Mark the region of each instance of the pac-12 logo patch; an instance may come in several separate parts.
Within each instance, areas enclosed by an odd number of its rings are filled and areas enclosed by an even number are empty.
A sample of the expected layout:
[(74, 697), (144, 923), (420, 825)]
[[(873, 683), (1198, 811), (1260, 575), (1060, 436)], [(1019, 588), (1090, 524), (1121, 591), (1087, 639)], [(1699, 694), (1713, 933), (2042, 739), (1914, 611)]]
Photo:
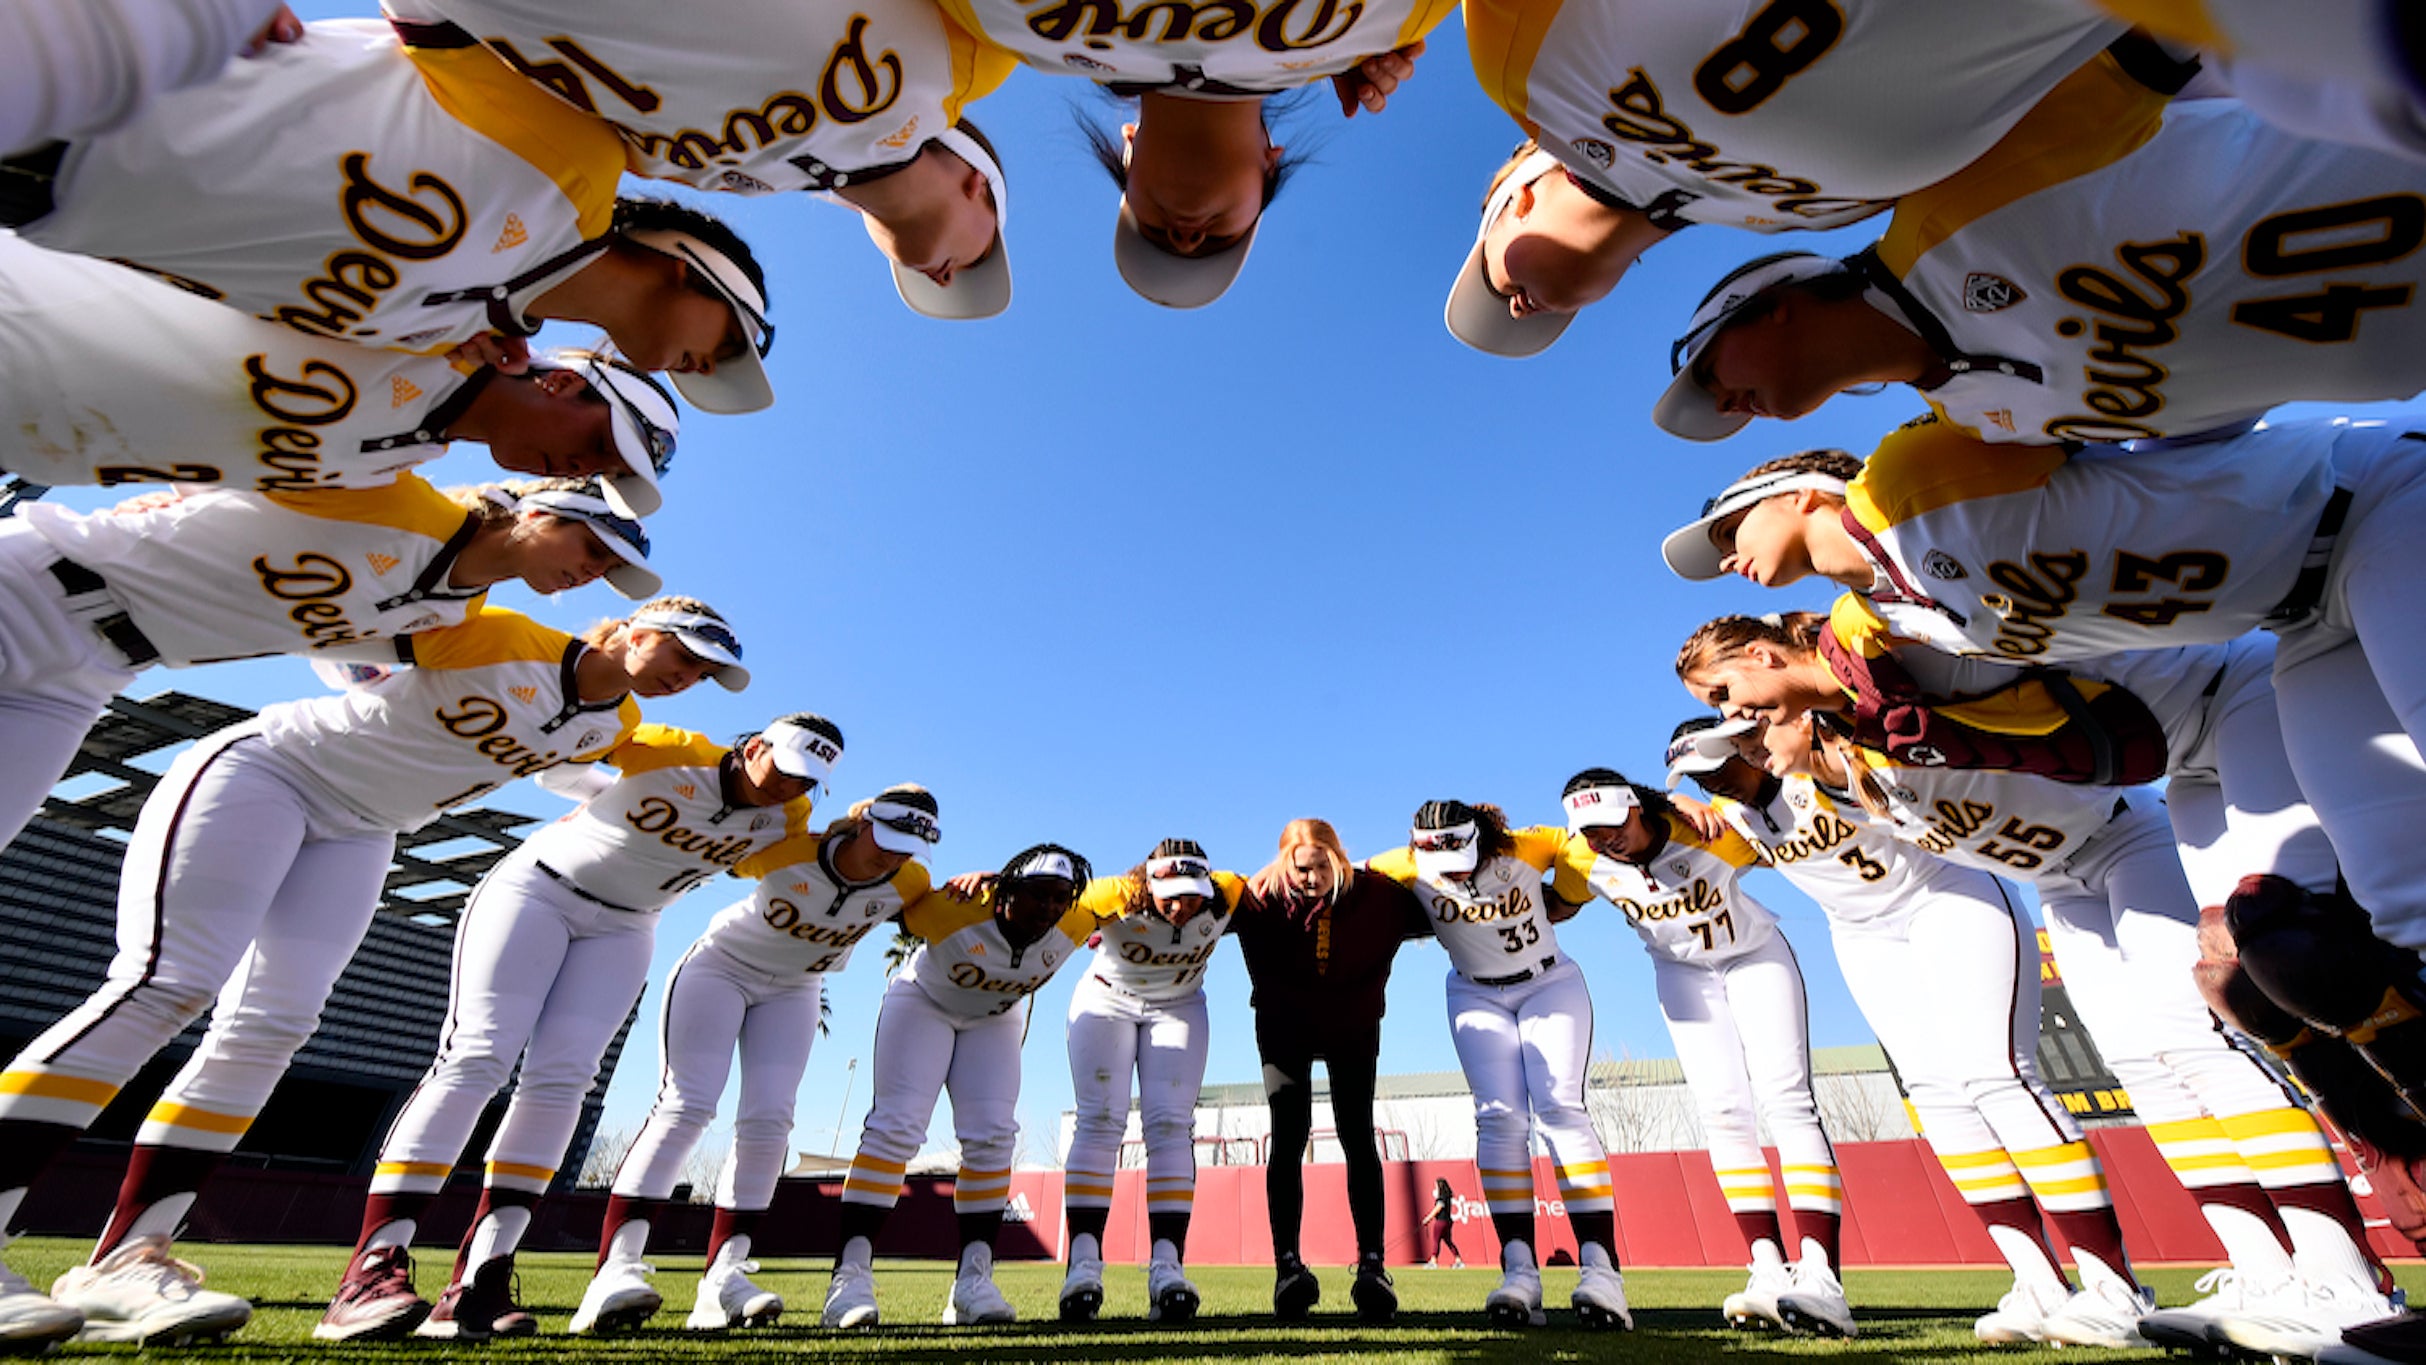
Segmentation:
[(773, 193), (773, 187), (768, 183), (741, 171), (728, 169), (720, 172), (720, 178), (726, 188), (737, 192), (750, 193)]
[(1923, 570), (1932, 577), (1946, 581), (1960, 580), (1967, 577), (1967, 570), (1955, 559), (1941, 550), (1931, 549), (1923, 556)]
[(1612, 144), (1597, 139), (1578, 138), (1571, 140), (1571, 148), (1595, 165), (1604, 169), (1611, 167), (1616, 159), (1616, 150)]
[(1966, 312), (1980, 314), (1997, 312), (2023, 301), (2029, 296), (2017, 285), (2001, 276), (1985, 272), (1972, 272), (1966, 275), (1963, 286), (1963, 306)]
[(1063, 53), (1062, 60), (1066, 65), (1076, 69), (1109, 73), (1115, 71), (1115, 67), (1077, 53)]
[(1924, 766), (1943, 766), (1948, 762), (1945, 754), (1933, 746), (1923, 744), (1908, 746), (1900, 756), (1910, 762)]

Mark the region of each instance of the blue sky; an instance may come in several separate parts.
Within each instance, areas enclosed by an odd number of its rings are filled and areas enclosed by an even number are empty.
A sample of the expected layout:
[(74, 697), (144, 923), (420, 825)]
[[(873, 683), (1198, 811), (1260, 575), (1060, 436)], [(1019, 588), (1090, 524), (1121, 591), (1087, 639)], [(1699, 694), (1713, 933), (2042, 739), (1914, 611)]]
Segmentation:
[[(1721, 612), (1821, 606), (1824, 593), (1680, 583), (1663, 568), (1658, 539), (1745, 467), (1798, 448), (1869, 445), (1921, 406), (1908, 392), (1837, 401), (1816, 417), (1705, 448), (1664, 436), (1648, 420), (1672, 340), (1707, 287), (1734, 265), (1775, 248), (1853, 251), (1884, 223), (1778, 241), (1702, 227), (1665, 242), (1543, 357), (1512, 362), (1467, 351), (1441, 328), (1441, 302), (1472, 237), (1484, 184), (1521, 133), (1477, 88), (1453, 18), (1385, 114), (1342, 122), (1326, 88), (1280, 136), (1320, 151), (1271, 209), (1242, 281), (1210, 309), (1173, 313), (1132, 296), (1109, 260), (1116, 193), (1086, 154), (1071, 114), (1094, 87), (1024, 69), (974, 111), (1006, 160), (1016, 295), (1007, 315), (984, 323), (931, 322), (904, 309), (854, 214), (804, 199), (712, 199), (768, 263), (777, 333), (774, 409), (742, 418), (689, 414), (653, 536), (670, 589), (706, 597), (739, 626), (756, 680), (740, 697), (707, 687), (650, 707), (650, 718), (729, 737), (795, 708), (833, 716), (847, 734), (840, 802), (907, 779), (937, 792), (947, 834), (933, 861), (939, 875), (996, 866), (1024, 844), (1053, 838), (1118, 871), (1167, 835), (1198, 838), (1221, 865), (1252, 871), (1292, 816), (1330, 818), (1359, 858), (1403, 841), (1411, 811), (1434, 796), (1502, 803), (1519, 823), (1557, 821), (1559, 786), (1577, 768), (1608, 764), (1651, 782), (1670, 727), (1695, 709), (1670, 672), (1675, 650), (1692, 627)], [(866, 1060), (883, 981), (878, 938), (832, 986), (834, 1033), (817, 1044), (799, 1100), (796, 1149), (834, 1148), (847, 1062), (862, 1060), (838, 1143), (847, 1153), (867, 1108)], [(1638, 940), (1603, 903), (1559, 930), (1597, 1001), (1596, 1047), (1608, 1055), (1672, 1056)], [(1420, 943), (1401, 953), (1384, 1034), (1383, 1073), (1452, 1070), (1439, 949)], [(1809, 977), (1814, 1044), (1872, 1041), (1838, 978), (1817, 908), (1765, 871), (1748, 885), (1782, 915)], [(1020, 1112), (1033, 1146), (1047, 1142), (1071, 1092), (1061, 1039), (1075, 965), (1036, 998)], [(1226, 948), (1209, 974), (1212, 1083), (1256, 1078), (1244, 969)], [(144, 677), (135, 694), (171, 686), (256, 705), (318, 689), (303, 663), (284, 661)], [(714, 912), (746, 892), (727, 880), (665, 914), (643, 1019), (653, 1019), (666, 971)], [(654, 1030), (635, 1028), (610, 1096), (607, 1127), (636, 1127), (655, 1087)], [(499, 598), (568, 629), (622, 610), (596, 586), (558, 601)], [(477, 446), (423, 471), (444, 485), (485, 476)], [(562, 808), (527, 783), (494, 802), (540, 815)], [(350, 4), (300, 6), (309, 18), (364, 12)], [(91, 507), (111, 499), (85, 489), (60, 500)]]

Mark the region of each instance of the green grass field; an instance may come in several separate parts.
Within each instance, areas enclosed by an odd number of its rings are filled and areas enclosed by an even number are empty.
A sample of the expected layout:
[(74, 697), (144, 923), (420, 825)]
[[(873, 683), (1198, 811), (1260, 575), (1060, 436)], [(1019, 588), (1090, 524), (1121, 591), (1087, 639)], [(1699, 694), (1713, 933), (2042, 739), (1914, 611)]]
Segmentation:
[[(1362, 1327), (1347, 1314), (1348, 1271), (1323, 1269), (1326, 1296), (1312, 1323), (1283, 1328), (1268, 1318), (1269, 1271), (1251, 1267), (1206, 1267), (1193, 1273), (1204, 1294), (1203, 1316), (1182, 1331), (1145, 1324), (1143, 1268), (1116, 1266), (1108, 1271), (1106, 1319), (1087, 1330), (1069, 1331), (1053, 1320), (1060, 1269), (1032, 1262), (1001, 1266), (997, 1281), (1026, 1320), (1010, 1328), (954, 1329), (936, 1326), (952, 1268), (937, 1262), (879, 1262), (878, 1290), (887, 1326), (845, 1336), (815, 1327), (827, 1280), (822, 1262), (768, 1261), (757, 1281), (787, 1298), (787, 1317), (777, 1328), (719, 1336), (681, 1330), (701, 1263), (696, 1256), (657, 1260), (667, 1305), (646, 1331), (610, 1337), (571, 1338), (560, 1335), (589, 1275), (588, 1255), (526, 1255), (520, 1264), (523, 1299), (541, 1318), (542, 1336), (472, 1348), (413, 1343), (331, 1348), (308, 1336), (345, 1261), (343, 1248), (194, 1245), (183, 1250), (210, 1270), (212, 1286), (251, 1297), (259, 1310), (252, 1324), (220, 1346), (143, 1357), (248, 1362), (331, 1359), (431, 1361), (476, 1356), (515, 1361), (819, 1359), (941, 1365), (980, 1361), (1043, 1365), (1106, 1361), (1498, 1362), (1824, 1359), (1831, 1361), (1947, 1362), (2053, 1358), (2042, 1351), (1979, 1348), (1969, 1325), (2010, 1283), (2006, 1275), (1982, 1271), (1852, 1271), (1847, 1284), (1864, 1332), (1857, 1342), (1832, 1342), (1733, 1332), (1719, 1325), (1716, 1305), (1741, 1274), (1715, 1271), (1635, 1271), (1626, 1280), (1638, 1327), (1632, 1334), (1589, 1333), (1563, 1309), (1574, 1272), (1553, 1269), (1546, 1276), (1552, 1326), (1526, 1334), (1489, 1330), (1478, 1307), (1497, 1277), (1481, 1269), (1398, 1271), (1401, 1321), (1388, 1328)], [(7, 1259), (39, 1285), (83, 1256), (83, 1243), (37, 1237), (12, 1244)], [(2167, 1305), (2187, 1300), (2195, 1269), (2150, 1271), (2146, 1277)], [(432, 1295), (442, 1284), (445, 1264), (435, 1255), (420, 1267), (420, 1287)], [(2426, 1299), (2426, 1266), (2400, 1268), (2410, 1293)], [(134, 1348), (70, 1346), (61, 1356), (126, 1355)], [(2098, 1354), (2099, 1360), (2163, 1359), (2159, 1352)]]

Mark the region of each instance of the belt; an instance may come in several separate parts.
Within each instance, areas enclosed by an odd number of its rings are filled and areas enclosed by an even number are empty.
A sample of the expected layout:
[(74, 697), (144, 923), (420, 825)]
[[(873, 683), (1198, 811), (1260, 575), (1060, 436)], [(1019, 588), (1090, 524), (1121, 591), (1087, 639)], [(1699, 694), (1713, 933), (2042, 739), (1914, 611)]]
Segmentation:
[(2270, 628), (2296, 624), (2314, 612), (2321, 601), (2327, 585), (2331, 561), (2338, 536), (2342, 530), (2352, 499), (2350, 489), (2337, 487), (2320, 513), (2313, 536), (2291, 589), (2267, 616), (2263, 623)]
[(0, 226), (12, 228), (24, 226), (45, 217), (56, 207), (54, 194), (58, 173), (68, 148), (66, 142), (54, 141), (29, 151), (0, 160)]
[(646, 914), (655, 912), (640, 910), (613, 902), (589, 892), (573, 882), (570, 878), (543, 862), (535, 860), (533, 864), (538, 871), (581, 898), (608, 909), (630, 914)]
[[(123, 609), (89, 619), (92, 628), (109, 644), (120, 652), (131, 667), (142, 668), (158, 661), (163, 656)], [(61, 558), (48, 565), (48, 571), (69, 599), (105, 594), (108, 586), (100, 575), (74, 561)]]
[(1489, 978), (1467, 978), (1475, 985), (1493, 988), (1505, 987), (1527, 982), (1539, 974), (1545, 973), (1555, 966), (1558, 960), (1555, 954), (1543, 956), (1537, 967), (1523, 970), (1504, 976)]

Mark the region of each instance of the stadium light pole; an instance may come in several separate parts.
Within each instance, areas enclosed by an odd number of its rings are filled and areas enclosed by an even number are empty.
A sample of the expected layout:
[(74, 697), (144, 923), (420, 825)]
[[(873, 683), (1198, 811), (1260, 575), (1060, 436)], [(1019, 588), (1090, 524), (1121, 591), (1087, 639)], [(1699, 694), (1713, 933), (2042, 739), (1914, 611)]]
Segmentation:
[(857, 1059), (855, 1056), (848, 1060), (846, 1067), (846, 1087), (834, 1130), (834, 1139), (828, 1155), (839, 1158), (839, 1145), (844, 1121), (847, 1116), (848, 1103), (855, 1078)]

